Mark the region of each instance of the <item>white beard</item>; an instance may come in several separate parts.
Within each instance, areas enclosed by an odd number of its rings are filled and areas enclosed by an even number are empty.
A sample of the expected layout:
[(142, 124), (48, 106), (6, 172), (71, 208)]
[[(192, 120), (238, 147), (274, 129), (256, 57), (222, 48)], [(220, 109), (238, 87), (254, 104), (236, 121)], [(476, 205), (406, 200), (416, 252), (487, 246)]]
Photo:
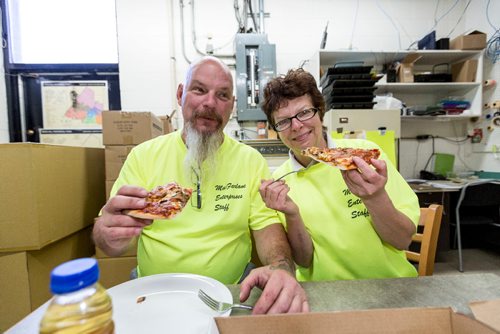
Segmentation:
[[(193, 169), (199, 176), (201, 180), (205, 180), (208, 175), (214, 175), (217, 163), (216, 158), (216, 154), (223, 140), (223, 131), (218, 131), (214, 133), (199, 133), (189, 123), (185, 125), (187, 154), (184, 160), (184, 166), (186, 175), (192, 175)], [(203, 163), (206, 163), (203, 169), (201, 168)]]

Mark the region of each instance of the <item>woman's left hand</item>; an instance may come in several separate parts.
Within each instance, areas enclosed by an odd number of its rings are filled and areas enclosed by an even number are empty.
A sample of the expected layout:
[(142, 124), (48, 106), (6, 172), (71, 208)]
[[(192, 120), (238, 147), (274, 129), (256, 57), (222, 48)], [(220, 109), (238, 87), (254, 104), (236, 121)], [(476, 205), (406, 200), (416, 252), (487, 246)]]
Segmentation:
[(351, 192), (358, 197), (362, 199), (367, 199), (372, 197), (383, 191), (387, 182), (387, 167), (384, 160), (371, 159), (371, 162), (374, 168), (373, 168), (361, 158), (357, 157), (353, 157), (353, 161), (357, 165), (358, 169), (342, 171), (343, 178)]

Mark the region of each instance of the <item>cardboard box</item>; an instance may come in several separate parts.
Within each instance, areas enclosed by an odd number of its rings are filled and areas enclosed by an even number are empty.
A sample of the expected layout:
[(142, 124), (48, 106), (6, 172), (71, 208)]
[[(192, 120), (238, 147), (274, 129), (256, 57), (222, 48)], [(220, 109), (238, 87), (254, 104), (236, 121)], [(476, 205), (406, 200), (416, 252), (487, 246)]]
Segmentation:
[(109, 288), (127, 281), (130, 280), (130, 276), (132, 269), (137, 266), (137, 262), (136, 257), (116, 257), (114, 258), (104, 258), (98, 259), (98, 262), (100, 270), (100, 276), (99, 280), (100, 284), (106, 288)]
[(163, 134), (163, 123), (160, 119), (150, 112), (136, 112), (114, 111), (103, 111), (103, 145), (136, 145)]
[(91, 241), (91, 226), (84, 229), (45, 247), (40, 250), (8, 253), (0, 253), (0, 267), (3, 271), (0, 275), (0, 329), (2, 333), (51, 298), (50, 285), (50, 273), (53, 268), (62, 263), (72, 259), (92, 256), (94, 252), (94, 247)]
[[(119, 257), (135, 257), (137, 253), (137, 238), (135, 241), (127, 251)], [(96, 247), (95, 248), (95, 252), (96, 258), (100, 259), (107, 258), (114, 258), (105, 254), (100, 248)]]
[(111, 146), (105, 146), (105, 173), (106, 181), (116, 180), (123, 165), (127, 157), (130, 152), (135, 146), (129, 145), (122, 145), (118, 146), (115, 145)]
[(397, 69), (398, 74), (399, 82), (409, 83), (414, 82), (414, 75), (413, 73), (414, 63), (422, 57), (422, 56), (415, 53), (410, 53), (402, 60)]
[(115, 182), (115, 180), (106, 180), (105, 183), (105, 195), (106, 201), (109, 200), (110, 193), (113, 186)]
[(500, 317), (498, 316), (500, 312), (500, 299), (494, 299), (496, 300), (480, 301), (476, 301), (468, 304), (474, 315), (474, 318), (481, 322), (486, 324), (491, 327), (500, 332)]
[(173, 128), (172, 121), (173, 117), (176, 112), (176, 110), (174, 110), (170, 115), (164, 116), (159, 116), (160, 120), (162, 120), (164, 129), (164, 134), (167, 134), (171, 132), (175, 131), (174, 126)]
[(457, 82), (475, 82), (477, 71), (478, 63), (478, 59), (470, 59), (454, 64), (452, 64), (451, 69), (452, 77), (452, 81)]
[(469, 50), (480, 50), (486, 48), (486, 34), (478, 30), (474, 30), (468, 34), (461, 35), (451, 40), (450, 45), (450, 49)]
[(383, 309), (354, 311), (290, 314), (219, 317), (215, 318), (220, 334), (236, 333), (240, 334), (271, 333), (277, 334), (294, 333), (312, 333), (316, 334), (337, 333), (405, 333), (409, 334), (432, 333), (465, 333), (486, 334), (498, 332), (483, 323), (463, 315), (453, 312), (451, 308), (402, 308), (400, 309)]
[(48, 145), (31, 143), (0, 144), (0, 178), (1, 182), (0, 203), (0, 251), (36, 250), (63, 238), (92, 224), (99, 211), (105, 203), (104, 184), (104, 149)]
[(86, 147), (90, 147), (103, 148), (102, 133), (102, 129), (40, 129), (39, 133), (40, 137), (40, 143), (47, 144), (60, 145), (67, 146)]

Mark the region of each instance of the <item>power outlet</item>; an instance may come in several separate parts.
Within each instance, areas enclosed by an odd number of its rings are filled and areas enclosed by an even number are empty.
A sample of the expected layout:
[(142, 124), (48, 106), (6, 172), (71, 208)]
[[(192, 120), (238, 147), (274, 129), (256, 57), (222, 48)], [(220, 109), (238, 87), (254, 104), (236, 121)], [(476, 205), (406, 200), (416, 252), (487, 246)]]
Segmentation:
[(479, 128), (476, 128), (475, 130), (474, 128), (471, 137), (471, 143), (479, 143), (482, 141), (483, 137), (483, 130)]

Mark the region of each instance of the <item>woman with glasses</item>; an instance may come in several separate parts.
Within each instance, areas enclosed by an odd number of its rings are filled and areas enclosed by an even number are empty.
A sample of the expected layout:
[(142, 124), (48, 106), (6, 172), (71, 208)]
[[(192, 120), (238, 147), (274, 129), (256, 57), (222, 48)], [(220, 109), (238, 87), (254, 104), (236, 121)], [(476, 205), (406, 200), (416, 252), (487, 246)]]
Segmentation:
[(317, 164), (310, 158), (301, 154), (302, 149), (313, 146), (321, 148), (330, 147), (379, 148), (375, 143), (361, 139), (334, 139), (324, 131), (322, 123), (325, 112), (325, 102), (312, 75), (301, 69), (289, 71), (286, 75), (271, 80), (265, 88), (262, 108), (266, 114), (269, 122), (278, 133), (280, 138), (289, 149), (289, 159), (272, 174), (276, 178), (291, 173), (277, 182), (272, 179), (261, 182), (260, 193), (267, 206), (277, 211), (287, 231), (294, 259), (297, 264), (297, 279), (302, 280), (330, 280), (417, 276), (416, 270), (406, 259), (404, 251), (409, 245), (419, 220), (419, 203), (416, 195), (381, 150), (380, 160), (371, 159), (372, 167), (361, 159), (353, 158), (358, 169), (345, 171), (323, 164)]

